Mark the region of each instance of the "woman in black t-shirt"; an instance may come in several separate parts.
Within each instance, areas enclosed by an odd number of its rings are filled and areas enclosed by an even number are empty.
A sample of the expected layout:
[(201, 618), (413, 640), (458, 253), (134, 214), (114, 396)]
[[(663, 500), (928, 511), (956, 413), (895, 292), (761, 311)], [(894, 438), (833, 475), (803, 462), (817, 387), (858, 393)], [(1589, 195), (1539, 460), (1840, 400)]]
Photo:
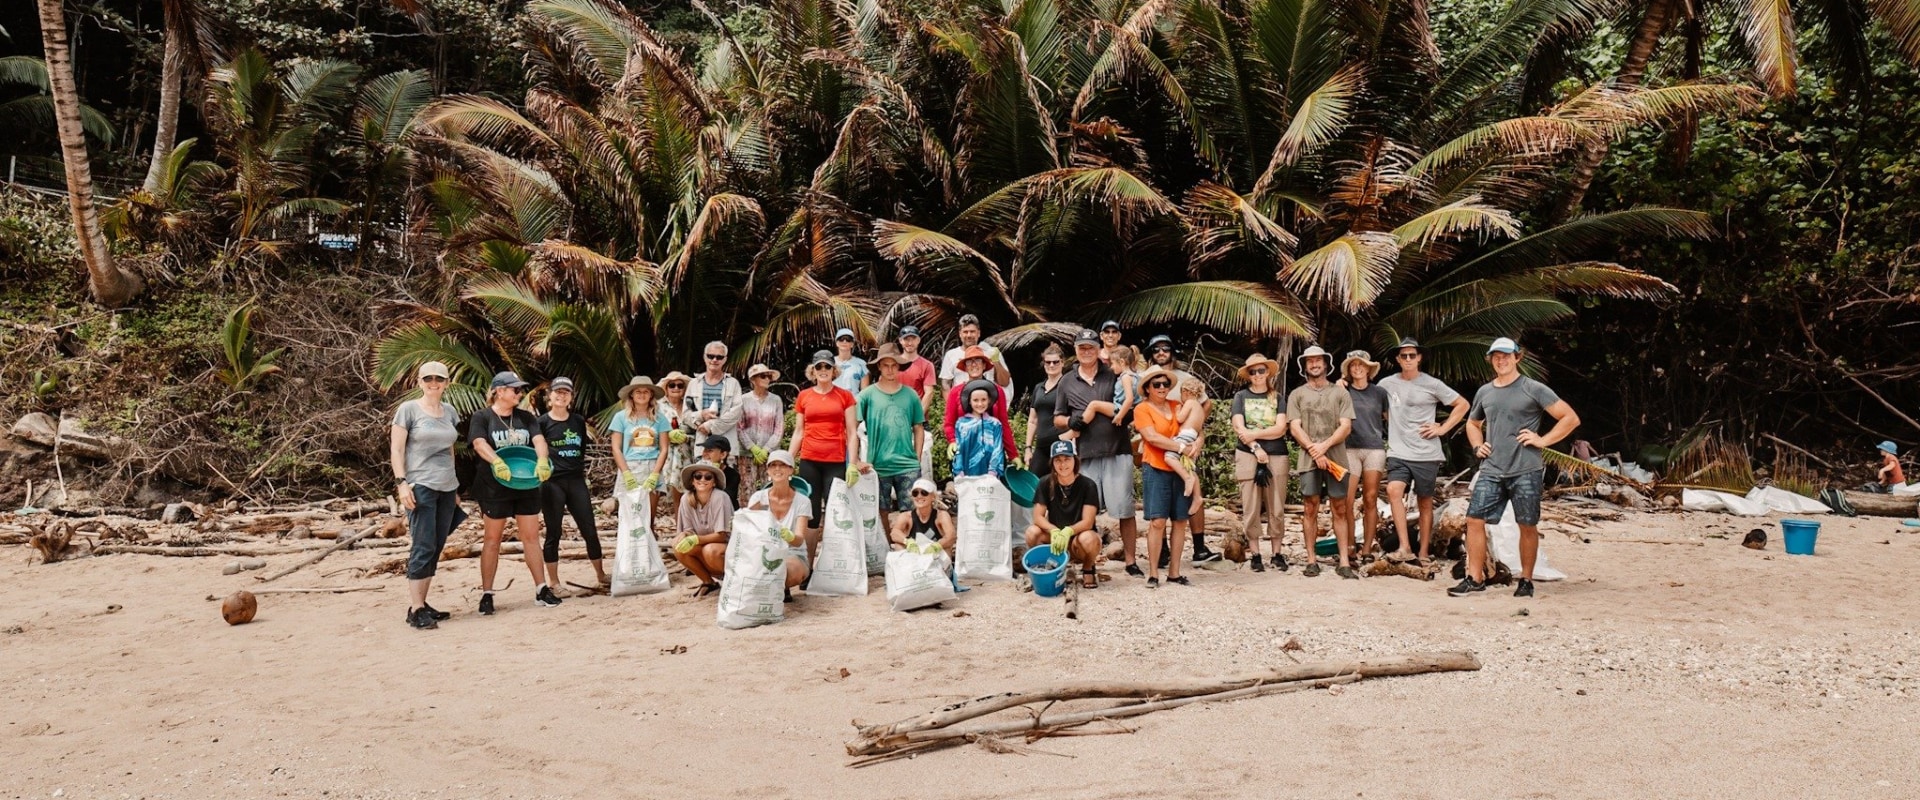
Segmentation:
[(1049, 470), (1050, 452), (1061, 431), (1054, 424), (1055, 409), (1058, 404), (1058, 387), (1064, 371), (1064, 353), (1058, 344), (1050, 344), (1041, 355), (1045, 379), (1033, 387), (1030, 397), (1026, 449), (1029, 455), (1028, 469), (1036, 475), (1045, 475)]
[(502, 537), (509, 518), (516, 523), (516, 535), (523, 547), (523, 558), (536, 585), (536, 604), (551, 607), (562, 602), (548, 584), (539, 542), (540, 489), (511, 489), (502, 483), (512, 478), (507, 465), (495, 449), (510, 446), (532, 446), (538, 455), (537, 477), (544, 481), (552, 475), (546, 439), (540, 432), (535, 415), (517, 406), (528, 384), (511, 371), (495, 374), (488, 393), (489, 406), (476, 412), (469, 422), (469, 441), (479, 459), (469, 490), (482, 510), (484, 539), (481, 557), (482, 597), (477, 611), (484, 616), (494, 614), (493, 583), (497, 571)]
[(1079, 474), (1078, 459), (1072, 442), (1057, 441), (1051, 447), (1051, 471), (1039, 484), (1033, 511), (1033, 522), (1024, 533), (1027, 548), (1051, 547), (1056, 554), (1068, 555), (1081, 565), (1082, 588), (1098, 588), (1097, 559), (1104, 543), (1100, 534), (1095, 530), (1095, 519), (1100, 503), (1099, 487), (1093, 480)]
[(585, 418), (570, 411), (574, 396), (574, 382), (565, 376), (553, 379), (547, 391), (548, 412), (537, 418), (537, 429), (547, 442), (553, 467), (552, 477), (540, 488), (545, 526), (545, 535), (542, 553), (549, 585), (559, 586), (558, 565), (563, 518), (570, 514), (585, 545), (600, 587), (610, 585), (603, 563), (603, 550), (597, 534), (593, 505), (585, 470), (585, 451), (592, 443), (588, 424)]

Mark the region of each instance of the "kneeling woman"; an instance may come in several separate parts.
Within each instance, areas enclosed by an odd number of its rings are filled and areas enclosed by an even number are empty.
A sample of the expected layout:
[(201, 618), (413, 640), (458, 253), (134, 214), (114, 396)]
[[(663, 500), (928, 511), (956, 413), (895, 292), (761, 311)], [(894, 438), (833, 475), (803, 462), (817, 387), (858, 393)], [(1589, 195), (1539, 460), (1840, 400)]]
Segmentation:
[[(792, 588), (804, 582), (810, 574), (807, 544), (811, 539), (811, 499), (809, 494), (796, 489), (794, 460), (790, 451), (778, 450), (768, 455), (766, 470), (770, 485), (751, 496), (747, 508), (768, 511), (774, 519), (777, 533), (788, 545), (785, 584), (790, 600)], [(809, 486), (808, 491), (820, 491)]]
[(1032, 525), (1024, 532), (1028, 549), (1049, 545), (1056, 555), (1067, 554), (1081, 566), (1082, 587), (1090, 589), (1098, 587), (1097, 560), (1103, 545), (1101, 536), (1094, 528), (1100, 500), (1097, 485), (1090, 479), (1079, 474), (1075, 447), (1072, 441), (1056, 441), (1051, 448), (1051, 473), (1039, 484)]
[(681, 496), (677, 514), (678, 529), (682, 535), (673, 548), (676, 560), (701, 582), (694, 595), (700, 597), (716, 592), (719, 587), (717, 580), (723, 573), (729, 532), (734, 509), (730, 496), (721, 488), (722, 472), (716, 465), (702, 461), (687, 466), (680, 471)]
[(951, 568), (957, 536), (955, 524), (950, 514), (938, 505), (939, 490), (935, 482), (922, 477), (913, 483), (910, 490), (911, 508), (906, 514), (895, 514), (889, 536), (892, 549), (905, 549), (911, 539), (918, 537), (938, 544), (948, 556), (950, 575), (956, 593), (971, 590), (959, 584)]

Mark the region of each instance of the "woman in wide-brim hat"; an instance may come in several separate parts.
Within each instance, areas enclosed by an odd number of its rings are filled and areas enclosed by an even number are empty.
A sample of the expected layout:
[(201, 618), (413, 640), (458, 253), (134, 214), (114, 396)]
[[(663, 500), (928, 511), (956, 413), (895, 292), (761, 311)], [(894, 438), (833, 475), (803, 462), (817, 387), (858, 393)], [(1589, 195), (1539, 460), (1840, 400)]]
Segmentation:
[(765, 465), (770, 452), (781, 449), (785, 433), (785, 404), (781, 397), (770, 392), (771, 385), (780, 380), (781, 373), (763, 364), (754, 364), (747, 370), (748, 388), (734, 401), (739, 407), (739, 424), (736, 431), (739, 450), (735, 461), (740, 473), (741, 494), (748, 494), (762, 486), (765, 478)]
[(701, 460), (680, 470), (678, 484), (683, 491), (678, 504), (676, 520), (680, 537), (673, 546), (674, 558), (701, 582), (693, 596), (700, 597), (719, 591), (718, 579), (723, 575), (726, 551), (734, 508), (732, 500), (723, 487), (725, 476), (719, 466)]
[[(662, 449), (662, 474), (666, 477), (677, 476), (684, 467), (694, 461), (693, 444), (696, 423), (698, 418), (697, 408), (690, 414), (686, 404), (691, 378), (680, 371), (671, 371), (659, 381), (662, 396), (657, 405), (658, 413), (667, 420), (668, 428), (667, 439)], [(666, 504), (667, 508), (677, 508), (680, 492), (678, 482), (666, 487), (667, 493)]]
[[(1230, 420), (1236, 439), (1234, 453), (1234, 475), (1242, 503), (1242, 543), (1250, 554), (1251, 570), (1264, 573), (1266, 567), (1258, 548), (1263, 535), (1269, 540), (1272, 566), (1283, 571), (1288, 567), (1284, 554), (1284, 502), (1288, 471), (1285, 464), (1288, 430), (1282, 386), (1283, 364), (1262, 354), (1250, 354), (1237, 374), (1248, 385), (1234, 395), (1230, 408)], [(1282, 459), (1277, 470), (1272, 459), (1277, 456)]]
[(609, 424), (610, 445), (617, 471), (616, 490), (622, 492), (642, 490), (652, 493), (658, 488), (663, 470), (662, 450), (669, 427), (667, 419), (658, 412), (659, 389), (648, 376), (637, 376), (618, 392), (622, 405)]

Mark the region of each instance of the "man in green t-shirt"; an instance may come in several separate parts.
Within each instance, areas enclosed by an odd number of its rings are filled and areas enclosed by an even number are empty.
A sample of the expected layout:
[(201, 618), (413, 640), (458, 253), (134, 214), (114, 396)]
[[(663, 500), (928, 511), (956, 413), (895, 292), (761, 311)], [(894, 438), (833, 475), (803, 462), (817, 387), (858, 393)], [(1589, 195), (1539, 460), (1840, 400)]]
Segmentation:
[(879, 374), (879, 380), (861, 391), (857, 398), (856, 417), (864, 426), (866, 437), (865, 453), (879, 482), (879, 508), (883, 527), (889, 525), (889, 512), (909, 510), (910, 506), (909, 488), (920, 475), (920, 454), (925, 433), (925, 415), (919, 395), (899, 380), (900, 371), (907, 360), (896, 345), (887, 342), (872, 362)]

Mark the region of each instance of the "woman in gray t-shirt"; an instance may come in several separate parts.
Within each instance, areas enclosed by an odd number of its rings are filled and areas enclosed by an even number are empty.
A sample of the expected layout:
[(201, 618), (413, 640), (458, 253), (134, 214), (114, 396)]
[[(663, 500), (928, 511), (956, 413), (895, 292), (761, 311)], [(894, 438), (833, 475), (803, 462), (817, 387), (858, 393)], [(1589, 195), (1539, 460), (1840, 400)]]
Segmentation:
[(431, 629), (448, 616), (427, 604), (427, 595), (441, 552), (452, 530), (466, 518), (457, 500), (458, 483), (454, 462), (454, 449), (459, 437), (460, 415), (442, 400), (450, 378), (447, 366), (437, 361), (421, 364), (416, 375), (422, 396), (402, 403), (396, 410), (390, 428), (390, 461), (397, 485), (396, 497), (407, 513), (411, 540), (406, 572), (409, 583), (408, 623), (416, 628)]

